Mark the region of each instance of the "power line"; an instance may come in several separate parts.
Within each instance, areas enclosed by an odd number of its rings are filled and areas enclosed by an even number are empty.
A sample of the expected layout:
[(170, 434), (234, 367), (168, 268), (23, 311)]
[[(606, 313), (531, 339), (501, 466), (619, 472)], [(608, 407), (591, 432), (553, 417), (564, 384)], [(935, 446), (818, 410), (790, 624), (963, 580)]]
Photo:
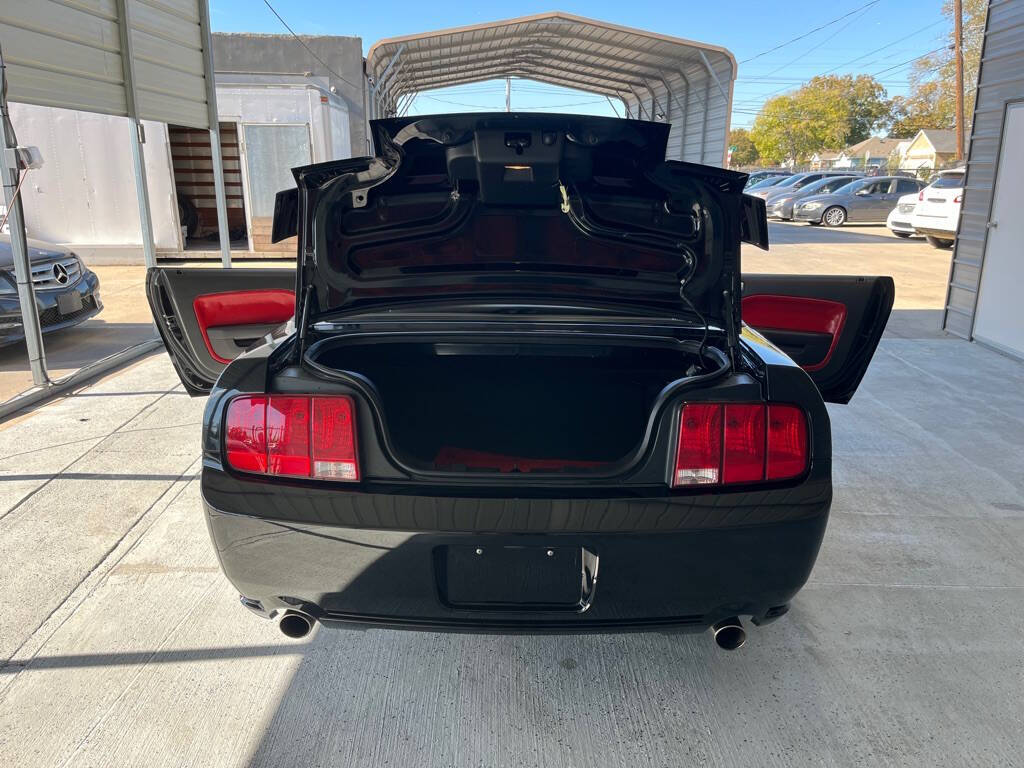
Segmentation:
[(805, 56), (821, 47), (834, 38), (850, 26), (864, 17), (870, 9), (869, 7), (848, 22), (826, 38), (794, 60), (780, 66), (757, 79), (767, 78), (789, 67), (798, 62)]
[(780, 49), (809, 36), (815, 33), (849, 17), (856, 13), (879, 3), (882, 0), (871, 0), (871, 1), (835, 19), (817, 27), (795, 38), (741, 61), (741, 64), (749, 62)]
[[(915, 36), (944, 22), (944, 18), (925, 26), (908, 35), (904, 36), (870, 52), (861, 55), (849, 61), (845, 62), (822, 74), (829, 74), (869, 56), (873, 55), (893, 46), (903, 42), (911, 37)], [(944, 46), (874, 73), (871, 77), (877, 77), (893, 70), (897, 70), (920, 59), (943, 50), (947, 46)], [(765, 101), (777, 94), (792, 89), (787, 85), (766, 94), (762, 97)], [(798, 82), (807, 82), (807, 80), (802, 80)], [(742, 111), (737, 109), (736, 113)]]
[(945, 50), (948, 46), (944, 45), (942, 46), (908, 60), (879, 71), (871, 75), (872, 77), (876, 77), (889, 71), (903, 67), (926, 57)]
[(361, 91), (363, 86), (355, 84), (334, 70), (309, 47), (274, 8), (268, 0), (263, 0), (265, 4), (281, 23), (310, 55), (322, 65), (333, 75), (353, 88)]

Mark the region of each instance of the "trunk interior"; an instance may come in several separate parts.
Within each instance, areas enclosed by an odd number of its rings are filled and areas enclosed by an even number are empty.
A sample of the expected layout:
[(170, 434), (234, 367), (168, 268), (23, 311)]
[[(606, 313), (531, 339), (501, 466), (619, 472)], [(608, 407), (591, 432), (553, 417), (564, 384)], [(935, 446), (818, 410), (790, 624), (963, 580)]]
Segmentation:
[(315, 360), (322, 365), (368, 377), (379, 393), (393, 447), (403, 461), (420, 468), (447, 471), (514, 472), (600, 472), (632, 454), (641, 442), (653, 402), (665, 385), (685, 376), (696, 355), (670, 346), (629, 346), (595, 343), (502, 343), (405, 342), (343, 343), (320, 349)]

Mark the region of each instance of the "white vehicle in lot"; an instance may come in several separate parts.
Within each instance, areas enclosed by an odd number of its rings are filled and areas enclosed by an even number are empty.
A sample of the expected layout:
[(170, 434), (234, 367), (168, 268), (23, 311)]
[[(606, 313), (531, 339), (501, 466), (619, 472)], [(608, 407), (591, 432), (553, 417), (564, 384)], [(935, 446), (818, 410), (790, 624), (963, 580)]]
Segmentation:
[(917, 203), (911, 216), (911, 223), (917, 234), (924, 235), (929, 243), (936, 248), (948, 248), (954, 243), (958, 224), (963, 192), (965, 168), (958, 168), (939, 172), (937, 179), (920, 192)]
[(916, 234), (911, 218), (918, 201), (918, 192), (901, 196), (898, 200), (898, 204), (889, 214), (886, 221), (887, 228), (895, 235), (902, 238), (908, 238)]

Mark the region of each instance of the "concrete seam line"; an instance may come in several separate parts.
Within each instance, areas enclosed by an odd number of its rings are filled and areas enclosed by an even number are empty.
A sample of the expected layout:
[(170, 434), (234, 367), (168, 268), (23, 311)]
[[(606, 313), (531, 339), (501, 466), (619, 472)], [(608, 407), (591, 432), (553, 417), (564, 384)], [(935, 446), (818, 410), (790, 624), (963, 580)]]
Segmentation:
[(107, 434), (99, 438), (97, 443), (88, 449), (81, 455), (77, 457), (60, 469), (51, 477), (36, 488), (29, 492), (14, 505), (0, 516), (0, 522), (13, 513), (40, 491), (62, 475), (67, 470), (114, 435), (119, 433), (122, 428), (140, 416), (149, 408), (156, 404), (169, 393), (165, 392), (146, 404)]
[[(143, 511), (119, 539), (100, 557), (94, 565), (12, 653), (8, 658), (0, 662), (0, 668), (10, 665), (29, 644), (38, 639), (30, 656), (22, 662), (18, 673), (10, 676), (13, 681), (21, 671), (31, 668), (31, 660), (75, 612), (107, 579), (110, 574), (137, 546), (146, 533), (154, 526), (161, 516), (182, 494), (196, 478), (193, 471), (202, 459), (196, 458), (177, 479), (173, 481), (147, 509)], [(63, 609), (67, 609), (62, 619), (42, 638), (38, 637), (48, 622)], [(5, 681), (0, 690), (0, 703), (5, 699), (11, 681)]]
[(116, 369), (133, 360), (161, 347), (163, 343), (158, 339), (153, 339), (133, 346), (89, 364), (46, 387), (32, 389), (0, 404), (0, 422), (7, 418), (76, 388), (103, 374)]

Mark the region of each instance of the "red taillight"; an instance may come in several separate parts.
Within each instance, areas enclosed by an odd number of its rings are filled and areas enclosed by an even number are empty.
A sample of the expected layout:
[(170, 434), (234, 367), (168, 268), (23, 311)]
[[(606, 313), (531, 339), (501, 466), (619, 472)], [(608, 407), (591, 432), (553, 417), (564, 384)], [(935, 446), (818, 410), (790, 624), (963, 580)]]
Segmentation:
[(918, 200), (919, 201), (924, 201), (924, 197), (925, 193), (923, 188), (919, 193)]
[(953, 198), (953, 202), (958, 204), (962, 202), (962, 193), (957, 195)]
[(310, 399), (302, 396), (271, 396), (269, 401), (266, 413), (266, 437), (268, 453), (267, 474), (306, 477), (310, 476)]
[(808, 452), (807, 426), (805, 415), (801, 409), (793, 405), (769, 404), (768, 411), (767, 457), (766, 480), (778, 480), (791, 478), (804, 473), (807, 464)]
[(681, 409), (678, 447), (672, 481), (673, 486), (752, 483), (781, 480), (799, 476), (806, 470), (809, 456), (806, 416), (800, 408), (790, 405), (691, 403)]
[(313, 475), (320, 478), (353, 481), (359, 479), (356, 446), (353, 401), (349, 398), (313, 398), (313, 443), (312, 447)]
[(356, 446), (353, 400), (346, 396), (273, 395), (269, 396), (245, 396), (236, 398), (229, 403), (225, 418), (225, 448), (227, 463), (236, 470), (278, 476), (305, 477), (347, 481), (359, 480)]
[(726, 404), (724, 408), (724, 449), (722, 463), (722, 483), (756, 482), (764, 479), (765, 465), (765, 410), (762, 404)]
[(722, 406), (717, 404), (690, 404), (683, 408), (680, 421), (680, 429), (676, 462), (673, 478), (673, 485), (718, 484), (721, 479), (720, 471), (721, 465)]
[(233, 467), (242, 471), (264, 473), (267, 468), (266, 417), (266, 407), (269, 398), (263, 396), (236, 398), (229, 403), (225, 419), (225, 446), (228, 463)]

